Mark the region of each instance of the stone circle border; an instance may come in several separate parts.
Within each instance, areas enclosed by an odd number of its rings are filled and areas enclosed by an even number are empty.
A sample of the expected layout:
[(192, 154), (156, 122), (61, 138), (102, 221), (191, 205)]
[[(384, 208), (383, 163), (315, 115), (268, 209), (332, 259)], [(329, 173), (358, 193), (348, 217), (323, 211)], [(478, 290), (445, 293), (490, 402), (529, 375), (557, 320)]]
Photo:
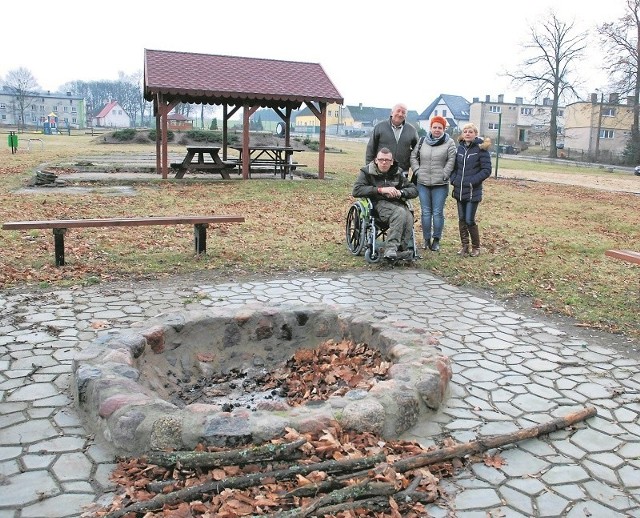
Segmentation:
[[(229, 447), (252, 443), (257, 444), (283, 435), (290, 426), (301, 432), (322, 430), (334, 418), (346, 428), (376, 433), (387, 439), (396, 438), (415, 424), (421, 414), (438, 408), (446, 394), (452, 373), (449, 359), (439, 351), (436, 339), (422, 330), (382, 312), (372, 314), (340, 310), (323, 304), (270, 306), (256, 303), (238, 307), (216, 308), (172, 313), (134, 324), (131, 329), (111, 330), (102, 333), (73, 360), (74, 398), (89, 429), (106, 439), (119, 454), (134, 455), (152, 450), (175, 449), (193, 449), (199, 444)], [(225, 369), (240, 365), (282, 365), (298, 347), (314, 347), (327, 340), (349, 339), (376, 348), (392, 362), (388, 379), (376, 383), (369, 391), (351, 390), (343, 396), (282, 410), (248, 410), (240, 408), (225, 413), (216, 405), (197, 403), (180, 408), (162, 397), (162, 369), (181, 361), (186, 365), (187, 350), (185, 344), (194, 339), (203, 341), (203, 348), (229, 353), (221, 356), (216, 368)], [(205, 370), (212, 367), (199, 365)]]

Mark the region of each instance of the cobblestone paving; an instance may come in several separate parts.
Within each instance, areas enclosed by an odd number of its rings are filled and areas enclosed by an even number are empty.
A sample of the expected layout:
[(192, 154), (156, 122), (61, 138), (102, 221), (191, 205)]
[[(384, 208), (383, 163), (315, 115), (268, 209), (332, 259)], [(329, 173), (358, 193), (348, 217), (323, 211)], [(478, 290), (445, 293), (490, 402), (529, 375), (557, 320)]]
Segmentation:
[(0, 291), (0, 518), (79, 517), (87, 504), (108, 501), (113, 488), (108, 478), (115, 461), (112, 451), (85, 432), (69, 390), (73, 354), (87, 346), (103, 328), (115, 329), (177, 309), (238, 305), (256, 301), (268, 303), (324, 303), (386, 312), (421, 326), (439, 338), (441, 349), (451, 357), (454, 375), (446, 404), (403, 436), (431, 446), (437, 438), (451, 436), (460, 442), (519, 430), (593, 404), (598, 415), (574, 427), (506, 447), (498, 452), (505, 462), (500, 469), (477, 463), (441, 483), (448, 496), (428, 508), (431, 516), (468, 518), (493, 517), (640, 517), (640, 361), (599, 339), (593, 340), (509, 309), (493, 301), (452, 286), (427, 273), (401, 268), (392, 270), (230, 283), (176, 281), (134, 285), (108, 285), (48, 292)]

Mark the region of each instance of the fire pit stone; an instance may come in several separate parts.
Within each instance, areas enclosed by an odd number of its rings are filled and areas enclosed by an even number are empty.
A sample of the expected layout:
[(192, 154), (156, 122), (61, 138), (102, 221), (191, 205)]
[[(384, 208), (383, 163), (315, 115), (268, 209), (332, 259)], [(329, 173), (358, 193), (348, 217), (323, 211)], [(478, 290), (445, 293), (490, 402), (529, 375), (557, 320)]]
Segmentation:
[[(415, 424), (421, 415), (438, 408), (446, 394), (451, 375), (450, 360), (439, 351), (437, 339), (421, 329), (412, 327), (392, 314), (347, 312), (321, 304), (268, 306), (256, 303), (242, 306), (170, 313), (134, 325), (131, 329), (105, 331), (86, 349), (73, 359), (74, 396), (88, 427), (108, 441), (120, 454), (140, 454), (150, 450), (191, 449), (200, 444), (230, 447), (253, 443), (257, 444), (283, 435), (290, 426), (302, 432), (323, 429), (332, 419), (338, 419), (345, 428), (375, 432), (386, 438), (395, 438)], [(289, 406), (284, 399), (252, 393), (254, 407), (213, 404), (197, 401), (185, 403), (175, 400), (178, 386), (216, 373), (257, 372), (280, 367), (300, 348), (316, 348), (324, 341), (345, 339), (377, 349), (392, 364), (385, 379), (378, 380), (369, 390), (353, 389), (340, 396), (331, 396), (323, 401), (312, 400), (298, 406)]]

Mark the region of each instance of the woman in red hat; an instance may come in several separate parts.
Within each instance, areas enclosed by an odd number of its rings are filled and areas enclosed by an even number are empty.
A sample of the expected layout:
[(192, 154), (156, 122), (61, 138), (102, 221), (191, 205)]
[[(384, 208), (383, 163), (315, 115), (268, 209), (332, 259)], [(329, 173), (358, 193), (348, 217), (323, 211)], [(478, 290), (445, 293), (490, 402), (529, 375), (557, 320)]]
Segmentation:
[(445, 131), (447, 123), (446, 119), (437, 115), (430, 119), (430, 130), (425, 137), (422, 137), (411, 153), (410, 159), (414, 182), (417, 186), (421, 208), (421, 221), (424, 244), (422, 248), (434, 251), (439, 251), (445, 221), (444, 208), (449, 191), (450, 175), (455, 165), (457, 144)]

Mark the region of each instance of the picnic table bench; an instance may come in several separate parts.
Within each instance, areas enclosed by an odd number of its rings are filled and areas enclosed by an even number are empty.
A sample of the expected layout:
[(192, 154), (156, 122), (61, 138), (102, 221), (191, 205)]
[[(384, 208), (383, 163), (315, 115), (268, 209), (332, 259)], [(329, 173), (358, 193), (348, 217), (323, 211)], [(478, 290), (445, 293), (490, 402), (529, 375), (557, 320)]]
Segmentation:
[(123, 226), (132, 227), (156, 225), (194, 224), (194, 241), (196, 254), (206, 253), (206, 227), (212, 223), (240, 223), (245, 221), (244, 216), (236, 215), (211, 215), (209, 216), (176, 216), (154, 217), (122, 218), (79, 219), (59, 220), (27, 221), (5, 222), (2, 226), (3, 230), (53, 229), (56, 266), (64, 266), (65, 262), (64, 253), (64, 235), (69, 228), (103, 227), (112, 227)]
[[(606, 250), (605, 255), (610, 257), (634, 264), (640, 265), (640, 252), (629, 250), (615, 250)], [(640, 287), (639, 289), (639, 302), (640, 300)]]
[(176, 163), (171, 163), (170, 167), (176, 171), (175, 178), (180, 180), (187, 171), (199, 171), (220, 173), (223, 179), (230, 179), (229, 171), (235, 167), (234, 163), (223, 161), (219, 155), (220, 147), (204, 145), (195, 145), (191, 146), (187, 146), (187, 152), (182, 162)]
[[(249, 176), (251, 172), (266, 171), (272, 171), (274, 175), (280, 174), (281, 178), (292, 177), (292, 172), (299, 167), (306, 167), (306, 165), (293, 161), (293, 153), (301, 151), (290, 146), (278, 146), (253, 145), (248, 147), (249, 153)], [(244, 149), (243, 146), (231, 145), (230, 148), (238, 152), (239, 157), (233, 161), (228, 162), (237, 165), (241, 173), (244, 158), (243, 153)]]
[(640, 252), (637, 252), (629, 250), (607, 250), (604, 255), (614, 258), (622, 260), (631, 263), (640, 264)]

